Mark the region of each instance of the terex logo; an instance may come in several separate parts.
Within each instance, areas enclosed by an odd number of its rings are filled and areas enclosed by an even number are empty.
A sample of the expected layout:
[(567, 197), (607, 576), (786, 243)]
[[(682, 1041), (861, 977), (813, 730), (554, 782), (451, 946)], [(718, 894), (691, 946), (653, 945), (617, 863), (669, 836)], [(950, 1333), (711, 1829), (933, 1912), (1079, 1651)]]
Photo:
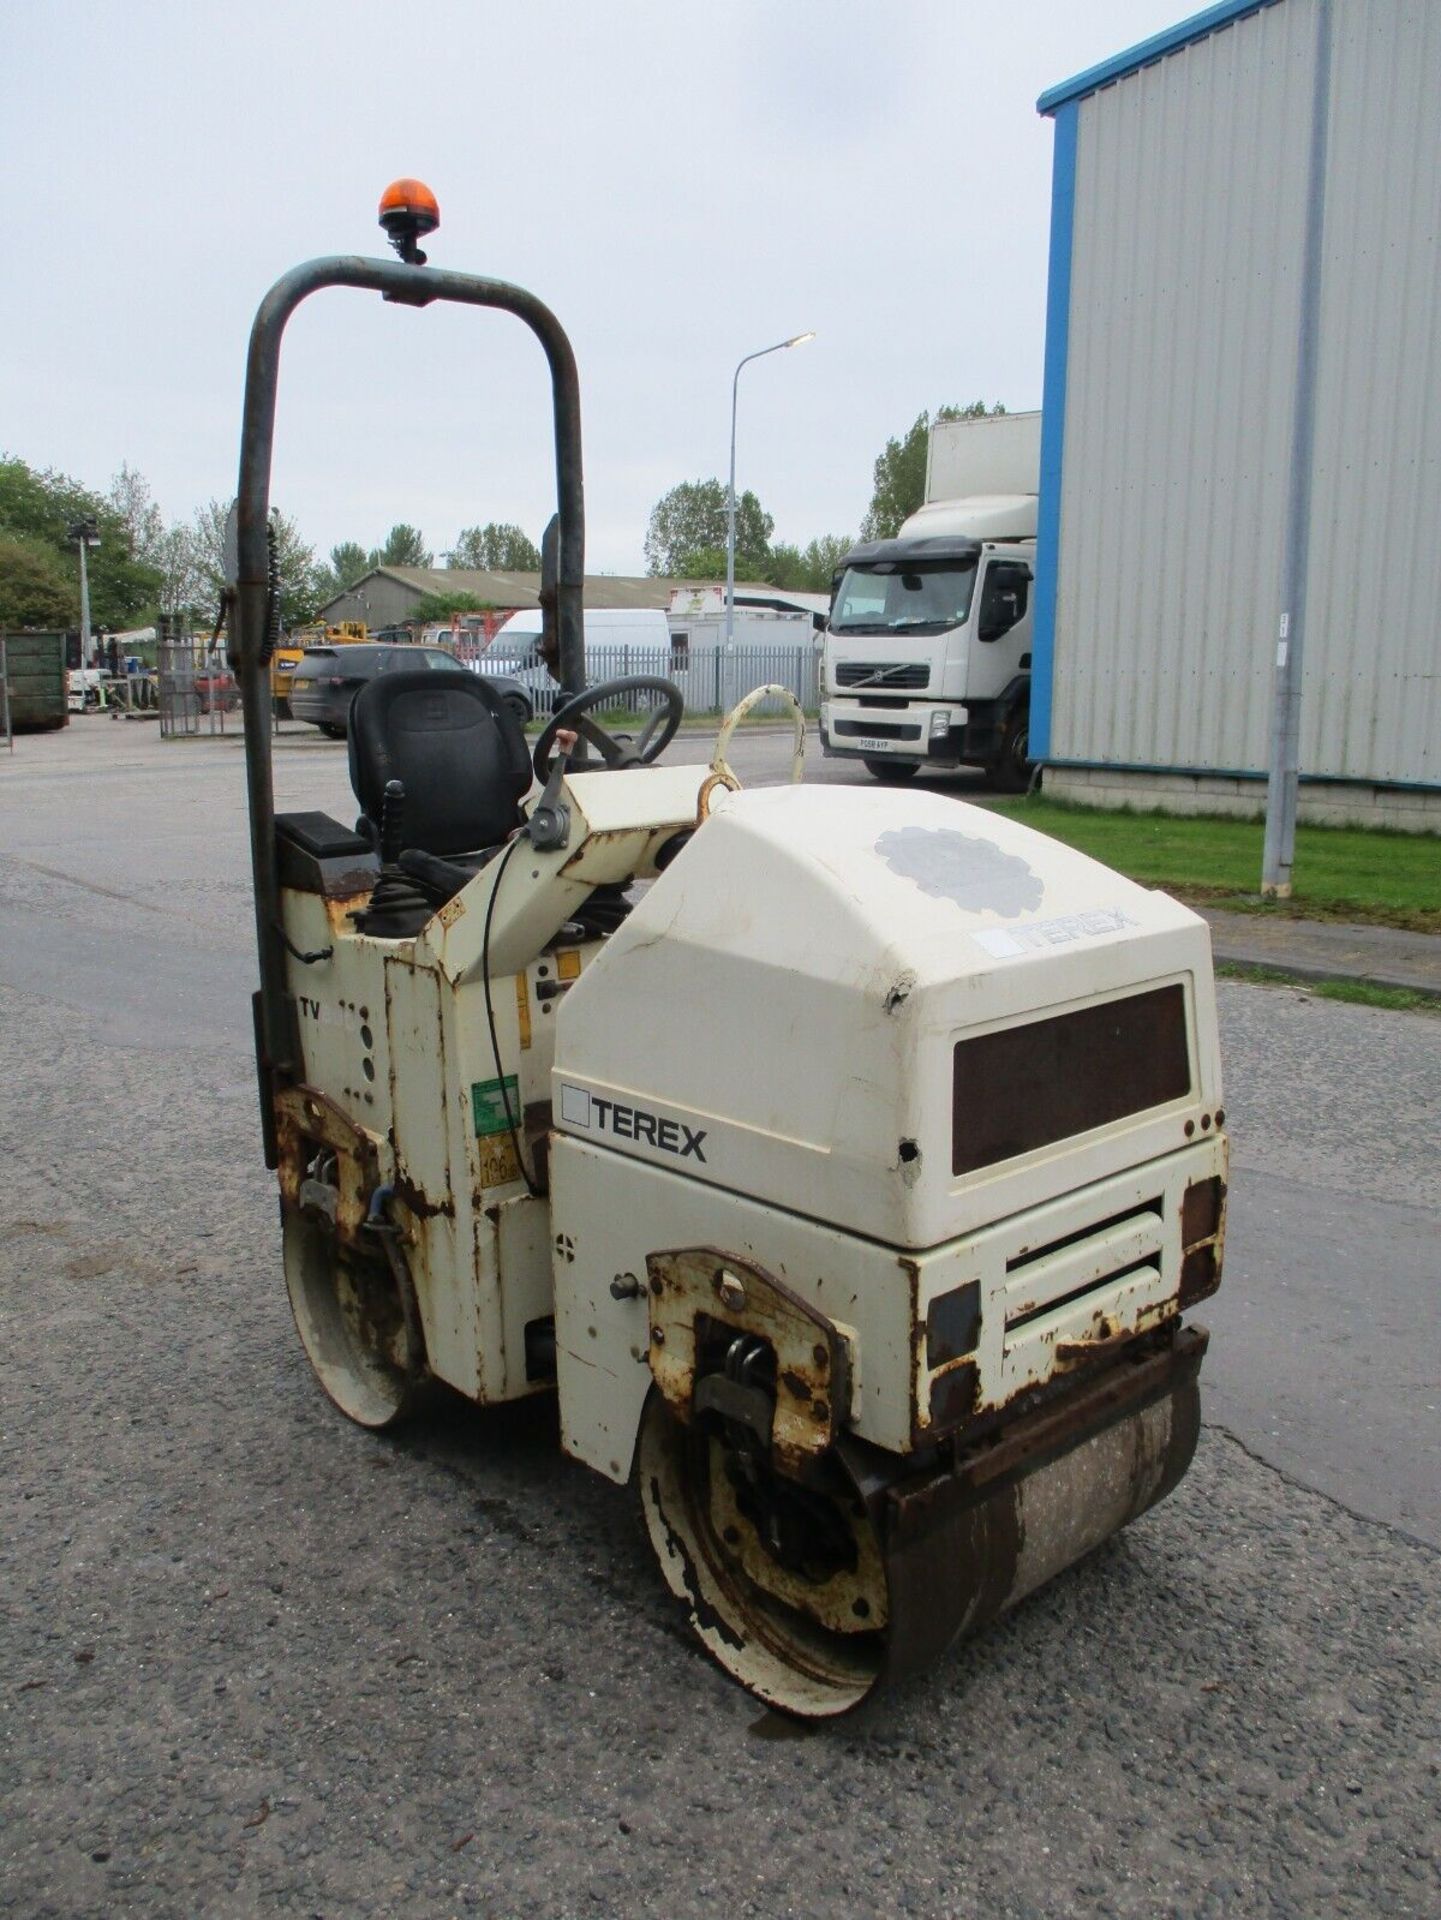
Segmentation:
[(693, 1157), (706, 1164), (702, 1144), (707, 1137), (707, 1130), (694, 1131), (688, 1126), (640, 1108), (622, 1104), (563, 1083), (561, 1089), (561, 1118), (564, 1125), (610, 1133), (613, 1137), (636, 1140), (681, 1157)]

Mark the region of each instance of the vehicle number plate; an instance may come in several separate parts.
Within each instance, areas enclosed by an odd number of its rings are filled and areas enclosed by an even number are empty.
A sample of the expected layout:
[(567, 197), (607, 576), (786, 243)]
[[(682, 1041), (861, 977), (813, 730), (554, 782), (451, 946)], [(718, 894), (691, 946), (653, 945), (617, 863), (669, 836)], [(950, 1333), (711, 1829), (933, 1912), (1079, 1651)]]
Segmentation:
[(864, 752), (890, 753), (895, 751), (896, 742), (888, 740), (861, 737), (853, 739), (852, 744)]

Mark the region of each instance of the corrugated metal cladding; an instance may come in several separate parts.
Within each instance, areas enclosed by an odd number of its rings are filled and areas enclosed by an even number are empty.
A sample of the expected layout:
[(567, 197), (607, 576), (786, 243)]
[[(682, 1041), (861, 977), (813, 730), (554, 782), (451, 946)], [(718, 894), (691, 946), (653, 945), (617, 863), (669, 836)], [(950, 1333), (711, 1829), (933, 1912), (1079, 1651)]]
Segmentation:
[[(1049, 758), (1090, 764), (1261, 772), (1267, 761), (1294, 385), (1316, 0), (1277, 0), (1080, 99), (1078, 113)], [(1334, 33), (1302, 733), (1303, 775), (1441, 785), (1441, 140), (1441, 5), (1434, 0), (1333, 0)]]

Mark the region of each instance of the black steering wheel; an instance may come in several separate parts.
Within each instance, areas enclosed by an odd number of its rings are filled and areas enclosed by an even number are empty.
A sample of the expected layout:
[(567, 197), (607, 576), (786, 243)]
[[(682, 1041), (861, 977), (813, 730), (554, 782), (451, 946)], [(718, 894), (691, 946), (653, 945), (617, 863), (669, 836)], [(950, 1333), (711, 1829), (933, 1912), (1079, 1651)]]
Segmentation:
[[(615, 770), (653, 763), (674, 737), (684, 713), (683, 695), (675, 684), (660, 677), (638, 676), (608, 680), (569, 698), (551, 717), (535, 744), (533, 763), (537, 778), (544, 784), (551, 772), (551, 751), (558, 731), (572, 728), (597, 750), (607, 768)], [(663, 703), (653, 711), (636, 741), (621, 740), (587, 717), (592, 709), (615, 704), (619, 696), (643, 692), (661, 695)]]

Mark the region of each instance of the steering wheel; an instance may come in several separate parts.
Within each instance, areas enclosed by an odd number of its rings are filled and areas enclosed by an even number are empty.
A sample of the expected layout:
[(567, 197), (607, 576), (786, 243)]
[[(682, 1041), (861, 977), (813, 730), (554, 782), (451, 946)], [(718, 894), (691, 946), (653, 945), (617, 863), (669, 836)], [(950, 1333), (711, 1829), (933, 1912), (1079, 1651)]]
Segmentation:
[[(653, 763), (674, 737), (684, 713), (683, 694), (673, 683), (660, 677), (634, 676), (605, 681), (569, 698), (551, 717), (535, 744), (533, 763), (537, 778), (544, 784), (551, 772), (551, 749), (561, 728), (573, 728), (598, 751), (607, 768), (615, 770)], [(616, 704), (618, 696), (642, 692), (659, 694), (664, 702), (649, 717), (637, 740), (632, 742), (615, 737), (587, 716), (594, 708)]]

